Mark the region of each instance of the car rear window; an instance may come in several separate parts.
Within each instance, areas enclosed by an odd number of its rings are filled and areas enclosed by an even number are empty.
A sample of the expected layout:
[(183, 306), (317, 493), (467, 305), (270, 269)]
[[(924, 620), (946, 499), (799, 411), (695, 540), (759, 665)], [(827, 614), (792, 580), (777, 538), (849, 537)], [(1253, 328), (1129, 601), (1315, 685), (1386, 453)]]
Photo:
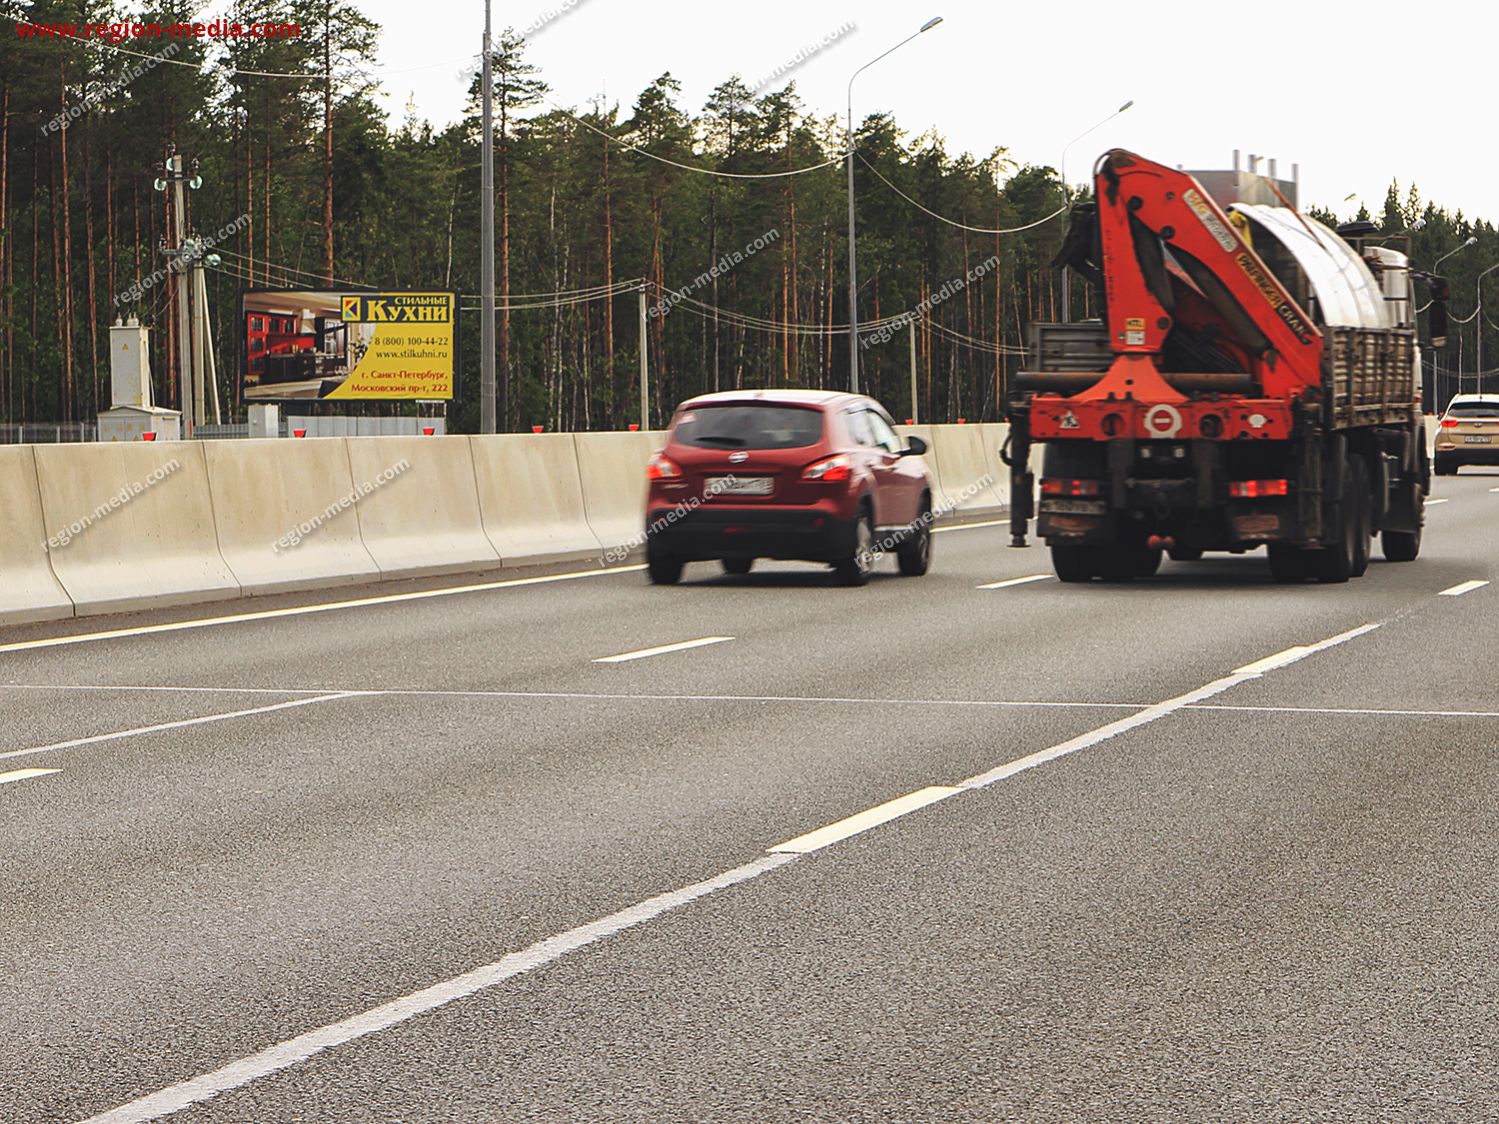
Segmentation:
[(675, 441), (694, 447), (731, 449), (787, 449), (809, 446), (820, 442), (823, 432), (823, 414), (820, 410), (798, 407), (763, 405), (727, 405), (695, 408), (683, 412), (678, 419), (673, 434)]
[(1499, 402), (1492, 403), (1484, 402), (1464, 402), (1450, 404), (1446, 416), (1454, 418), (1492, 418), (1499, 417)]

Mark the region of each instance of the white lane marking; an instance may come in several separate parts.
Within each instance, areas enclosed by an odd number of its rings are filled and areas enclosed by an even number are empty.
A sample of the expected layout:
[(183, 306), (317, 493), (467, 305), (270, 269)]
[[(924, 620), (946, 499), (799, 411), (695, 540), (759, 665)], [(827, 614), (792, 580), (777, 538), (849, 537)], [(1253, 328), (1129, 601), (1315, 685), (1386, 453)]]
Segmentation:
[(0, 784), (5, 784), (57, 773), (62, 771), (58, 769), (24, 768), (16, 770), (0, 773)]
[(716, 892), (752, 880), (796, 859), (795, 855), (767, 855), (703, 881), (646, 899), (625, 909), (539, 942), (494, 962), (340, 1021), (291, 1038), (202, 1076), (185, 1081), (93, 1117), (84, 1124), (138, 1124), (168, 1115), (309, 1059), (331, 1049), (384, 1030), (494, 986)]
[(251, 622), (348, 609), (423, 600), (479, 592), (641, 571), (644, 565), (627, 566), (518, 579), (512, 579), (461, 586), (394, 594), (208, 618), (203, 618), (92, 633), (59, 636), (37, 640), (0, 644), (0, 653), (64, 646), (106, 640)]
[[(1111, 709), (1137, 710), (1150, 704), (1140, 702), (988, 700), (799, 696), (674, 694), (649, 694), (618, 692), (569, 692), (402, 689), (350, 689), (349, 694), (363, 696), (436, 697), (469, 697), (482, 699), (677, 702), (723, 702), (844, 704), (848, 705), (1028, 708)], [(178, 691), (238, 694), (252, 691), (277, 694), (324, 694), (328, 689), (264, 689), (157, 686), (150, 687), (95, 685), (17, 684), (0, 684), (0, 690), (93, 691), (120, 692), (149, 691), (169, 692)]]
[(870, 808), (831, 824), (769, 848), (770, 854), (807, 854), (947, 798), (964, 790), (953, 786), (929, 786)]
[[(500, 960), (334, 1024), (297, 1036), (207, 1074), (169, 1087), (89, 1119), (83, 1124), (141, 1124), (176, 1112), (358, 1038), (381, 1031), (489, 987), (721, 889), (753, 879), (800, 857), (794, 853), (776, 852), (694, 885), (654, 897), (592, 923), (544, 940)], [(1079, 747), (1085, 738), (1090, 745), (1187, 705), (1174, 699), (1088, 735), (975, 777), (957, 788), (977, 788), (1025, 769)], [(1258, 676), (1232, 675), (1180, 698), (1194, 701)], [(1308, 647), (1317, 652), (1380, 627), (1370, 624)], [(936, 786), (911, 794), (938, 793), (929, 803), (953, 795), (952, 786)]]
[(940, 533), (960, 531), (997, 526), (1008, 526), (1010, 520), (997, 520), (981, 521), (948, 526), (934, 527), (931, 533)]
[(1425, 499), (1425, 506), (1431, 506), (1449, 502), (1450, 498), (1437, 498), (1435, 499)]
[(1475, 579), (1463, 582), (1443, 590), (1437, 595), (1444, 596), (1460, 596), (1490, 584), (1489, 580), (1479, 580)]
[(984, 590), (999, 589), (1052, 579), (1053, 574), (1038, 574), (1004, 580), (987, 584), (977, 585), (977, 589)]
[(1236, 669), (1233, 675), (1257, 675), (1299, 661), (1312, 653), (1307, 646), (1294, 646)]
[(1250, 664), (1223, 677), (1187, 693), (1151, 706), (1135, 714), (977, 775), (959, 783), (963, 788), (982, 788), (1058, 758), (1101, 743), (1217, 695), (1237, 685), (1260, 677), (1264, 672), (1349, 641), (1381, 626), (1372, 622), (1314, 644), (1293, 649), (1297, 654), (1288, 658), (1286, 653)]
[(632, 651), (606, 657), (594, 659), (593, 663), (619, 663), (703, 647), (733, 640), (733, 637), (723, 636), (710, 636), (692, 640)]
[(1318, 714), (1360, 716), (1443, 717), (1499, 718), (1499, 711), (1419, 710), (1415, 709), (1347, 708), (1289, 707), (1259, 706), (1216, 704), (1196, 704), (1186, 709), (1209, 711), (1236, 711), (1293, 714)]
[(1499, 486), (1494, 488), (1490, 488), (1489, 491), (1491, 493), (1499, 493)]
[(344, 691), (270, 705), (140, 727), (96, 735), (40, 746), (0, 753), (0, 760), (10, 759), (133, 737), (153, 733), (190, 727), (296, 708), (323, 702), (363, 696), (363, 692)]

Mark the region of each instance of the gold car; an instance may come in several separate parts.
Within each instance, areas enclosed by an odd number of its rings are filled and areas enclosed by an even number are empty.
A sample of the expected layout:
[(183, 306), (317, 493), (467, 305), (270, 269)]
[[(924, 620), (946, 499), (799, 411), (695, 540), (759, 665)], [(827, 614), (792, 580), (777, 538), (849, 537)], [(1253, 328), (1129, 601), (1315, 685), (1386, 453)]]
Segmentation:
[(1441, 420), (1436, 436), (1433, 465), (1437, 475), (1454, 475), (1462, 464), (1499, 465), (1499, 394), (1460, 394), (1453, 398)]

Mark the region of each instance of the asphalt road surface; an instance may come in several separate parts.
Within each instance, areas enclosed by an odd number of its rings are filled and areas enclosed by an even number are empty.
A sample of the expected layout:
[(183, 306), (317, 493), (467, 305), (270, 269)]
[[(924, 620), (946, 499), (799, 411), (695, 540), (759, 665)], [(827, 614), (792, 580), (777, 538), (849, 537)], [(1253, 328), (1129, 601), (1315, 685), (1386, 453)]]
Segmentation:
[(650, 588), (638, 568), (518, 581), (508, 574), (273, 598), (0, 631), (0, 1122), (104, 1121), (917, 1120), (1467, 1120), (1499, 1116), (1499, 583), (1499, 539), (1499, 473), (1439, 479), (1422, 557), (1341, 586), (1275, 586), (1261, 556), (1213, 557), (1129, 586), (1059, 585), (1041, 548), (1009, 550), (1004, 526), (968, 526), (939, 535), (930, 576), (904, 580), (889, 561), (867, 589), (839, 589), (816, 567), (775, 565), (735, 579), (698, 564), (679, 588)]

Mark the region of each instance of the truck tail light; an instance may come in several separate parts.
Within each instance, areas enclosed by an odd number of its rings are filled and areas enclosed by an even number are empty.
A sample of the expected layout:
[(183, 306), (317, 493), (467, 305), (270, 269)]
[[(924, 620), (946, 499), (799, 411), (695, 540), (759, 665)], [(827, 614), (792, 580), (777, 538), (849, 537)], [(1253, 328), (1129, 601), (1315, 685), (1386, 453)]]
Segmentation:
[(851, 478), (852, 468), (850, 460), (846, 456), (838, 455), (815, 462), (804, 469), (800, 479), (811, 481), (830, 482), (845, 482)]
[(1042, 495), (1067, 496), (1096, 496), (1100, 494), (1100, 481), (1093, 479), (1043, 478), (1040, 485)]
[(658, 453), (651, 457), (647, 466), (647, 477), (650, 481), (681, 478), (683, 474), (681, 468), (673, 461), (663, 454)]
[(1234, 481), (1229, 484), (1229, 495), (1234, 498), (1254, 498), (1274, 496), (1286, 496), (1289, 492), (1289, 482), (1284, 479), (1265, 480)]

